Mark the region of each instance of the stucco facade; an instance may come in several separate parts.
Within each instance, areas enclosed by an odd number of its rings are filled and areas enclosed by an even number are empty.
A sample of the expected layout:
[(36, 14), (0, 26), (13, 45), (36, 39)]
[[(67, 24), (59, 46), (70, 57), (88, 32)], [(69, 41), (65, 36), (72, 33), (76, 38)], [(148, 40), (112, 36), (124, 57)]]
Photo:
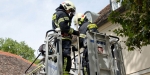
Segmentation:
[[(122, 49), (124, 61), (125, 68), (126, 70), (126, 74), (129, 75), (150, 75), (150, 59), (149, 54), (150, 56), (150, 49), (149, 51), (150, 46), (147, 46), (143, 47), (141, 52), (137, 49), (134, 51), (128, 51), (124, 43), (122, 42), (121, 41), (125, 41), (126, 39), (127, 38), (120, 37), (120, 41), (121, 45), (123, 49)], [(104, 33), (108, 34), (106, 35), (110, 35), (117, 36), (115, 35), (117, 34), (113, 33), (113, 30), (121, 26), (118, 24), (112, 24), (112, 23), (108, 21), (108, 22), (105, 23), (98, 28), (99, 32)]]

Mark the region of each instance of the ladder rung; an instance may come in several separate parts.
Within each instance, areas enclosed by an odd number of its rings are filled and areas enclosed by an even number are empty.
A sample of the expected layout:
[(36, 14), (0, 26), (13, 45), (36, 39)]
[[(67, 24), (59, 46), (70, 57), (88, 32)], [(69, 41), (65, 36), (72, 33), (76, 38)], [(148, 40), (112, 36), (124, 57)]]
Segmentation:
[(29, 75), (33, 73), (38, 71), (39, 69), (40, 71), (40, 68), (44, 67), (41, 65), (39, 66), (30, 72), (31, 73), (29, 73), (25, 75)]
[(108, 54), (104, 54), (98, 53), (98, 55), (105, 56), (106, 56), (107, 58)]
[(53, 57), (58, 55), (56, 54), (52, 54), (54, 55), (48, 55), (48, 57)]
[[(78, 69), (72, 68), (70, 69), (77, 70), (78, 70)], [(84, 69), (79, 69), (81, 70), (82, 70)]]
[(122, 62), (124, 62), (122, 60), (114, 58), (114, 60), (116, 60)]
[(105, 70), (110, 71), (110, 69), (102, 68), (99, 69), (101, 70)]
[(40, 74), (46, 74), (46, 72), (41, 72), (40, 70)]
[(97, 39), (97, 41), (101, 41), (105, 42), (107, 40), (105, 39)]
[(77, 64), (77, 62), (73, 62), (73, 64)]

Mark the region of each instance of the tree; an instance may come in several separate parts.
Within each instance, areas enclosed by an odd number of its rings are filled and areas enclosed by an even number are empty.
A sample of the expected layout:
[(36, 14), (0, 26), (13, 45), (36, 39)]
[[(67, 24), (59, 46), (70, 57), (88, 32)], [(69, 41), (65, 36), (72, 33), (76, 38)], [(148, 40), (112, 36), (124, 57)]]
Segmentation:
[(4, 39), (0, 38), (0, 51), (2, 48), (3, 43), (4, 45)]
[(137, 48), (141, 49), (142, 46), (148, 46), (146, 45), (150, 44), (150, 24), (149, 26), (150, 22), (150, 0), (123, 0), (122, 4), (122, 8), (125, 8), (125, 13), (120, 13), (120, 12), (116, 10), (117, 11), (112, 11), (109, 17), (109, 20), (113, 23), (118, 23), (123, 27), (121, 28), (115, 29), (114, 31), (118, 36), (127, 37), (127, 39), (128, 40), (124, 41), (126, 45), (130, 51), (135, 50), (135, 48)]
[(0, 38), (0, 50), (4, 50), (3, 51), (12, 53), (20, 56), (25, 59), (32, 61), (35, 59), (34, 50), (35, 52), (35, 50), (28, 46), (24, 41), (18, 42), (17, 41), (10, 38), (5, 38), (7, 39)]

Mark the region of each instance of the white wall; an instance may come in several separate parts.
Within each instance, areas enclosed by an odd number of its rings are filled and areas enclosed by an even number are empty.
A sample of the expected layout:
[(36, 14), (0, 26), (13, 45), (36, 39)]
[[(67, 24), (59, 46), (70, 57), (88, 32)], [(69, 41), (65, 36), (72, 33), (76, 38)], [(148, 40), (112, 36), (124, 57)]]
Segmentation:
[[(150, 46), (144, 47), (142, 48), (142, 52), (140, 53), (141, 52), (137, 50), (133, 51), (128, 52), (130, 51), (126, 51), (128, 50), (124, 47), (126, 47), (124, 43), (122, 42), (120, 42), (122, 46), (123, 50), (123, 54), (124, 62), (126, 70), (126, 74), (132, 75), (131, 74), (131, 73), (135, 75), (135, 73), (137, 73), (136, 75), (150, 75), (150, 74), (144, 74), (144, 70), (146, 72), (147, 72), (146, 70), (150, 69)], [(113, 24), (109, 22), (108, 22), (106, 23), (98, 29), (101, 33), (106, 33), (107, 35), (111, 35), (115, 36), (115, 34), (111, 31), (108, 30), (113, 30), (121, 26), (117, 24)], [(127, 38), (121, 38), (120, 36), (120, 41), (122, 41), (126, 39)], [(143, 73), (138, 74), (140, 73), (138, 72), (142, 72), (143, 70)]]

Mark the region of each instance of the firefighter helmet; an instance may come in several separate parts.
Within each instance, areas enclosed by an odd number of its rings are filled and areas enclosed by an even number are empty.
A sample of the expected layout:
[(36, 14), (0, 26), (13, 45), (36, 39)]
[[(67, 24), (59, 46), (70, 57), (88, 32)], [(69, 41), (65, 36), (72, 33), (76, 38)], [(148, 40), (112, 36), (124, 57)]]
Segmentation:
[(76, 25), (80, 25), (84, 20), (86, 16), (85, 15), (81, 13), (77, 13), (74, 17), (74, 24)]
[(64, 8), (66, 10), (70, 10), (71, 12), (75, 12), (76, 10), (76, 9), (73, 3), (69, 0), (66, 0), (62, 3), (61, 4)]

